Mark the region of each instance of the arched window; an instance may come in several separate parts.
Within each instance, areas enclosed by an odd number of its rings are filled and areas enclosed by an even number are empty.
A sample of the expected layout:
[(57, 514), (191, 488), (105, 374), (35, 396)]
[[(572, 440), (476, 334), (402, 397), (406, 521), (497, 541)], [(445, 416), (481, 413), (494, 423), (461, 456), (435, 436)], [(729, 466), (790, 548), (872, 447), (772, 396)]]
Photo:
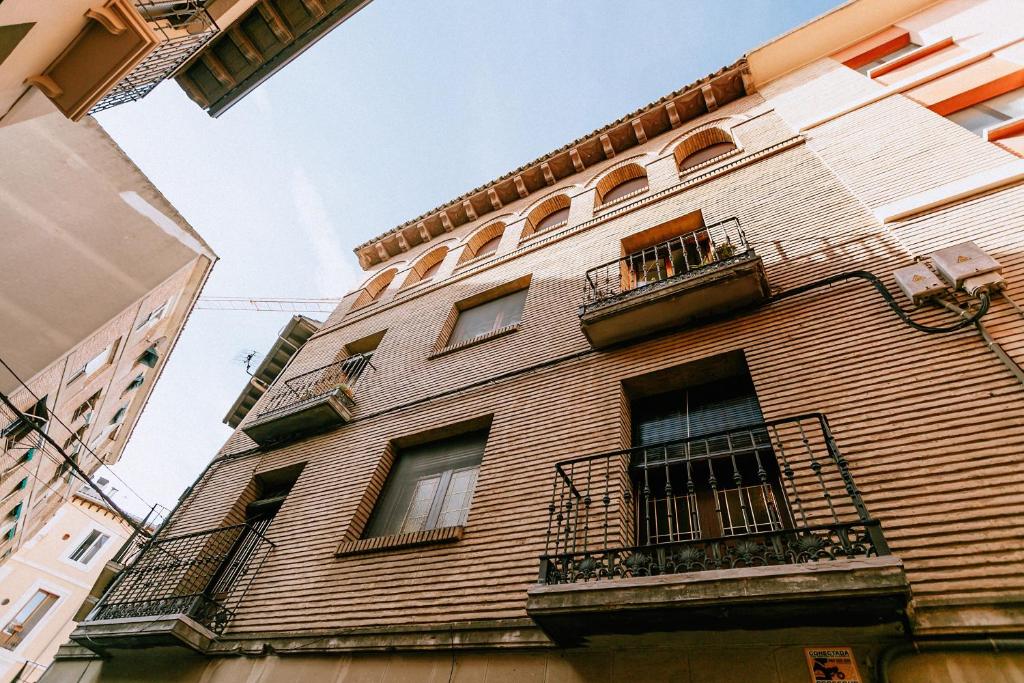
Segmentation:
[(369, 281), (364, 287), (362, 291), (353, 304), (353, 308), (359, 308), (379, 299), (383, 293), (388, 287), (394, 278), (397, 272), (397, 268), (391, 268), (380, 273)]
[(607, 204), (631, 195), (640, 193), (648, 189), (648, 180), (645, 169), (638, 164), (632, 163), (615, 169), (603, 177), (596, 185), (598, 205)]
[(685, 171), (691, 169), (732, 152), (738, 148), (734, 140), (730, 134), (720, 128), (712, 127), (697, 132), (683, 140), (676, 148), (674, 154), (680, 171)]
[(495, 222), (481, 228), (467, 240), (466, 245), (459, 259), (459, 264), (494, 253), (499, 247), (506, 225), (502, 222)]
[(439, 270), (449, 249), (445, 246), (441, 246), (426, 253), (413, 265), (402, 284), (402, 289), (423, 281), (428, 280), (434, 276)]
[(523, 236), (525, 237), (533, 234), (550, 230), (563, 226), (568, 222), (570, 206), (570, 200), (567, 195), (559, 194), (545, 200), (532, 210), (528, 216)]

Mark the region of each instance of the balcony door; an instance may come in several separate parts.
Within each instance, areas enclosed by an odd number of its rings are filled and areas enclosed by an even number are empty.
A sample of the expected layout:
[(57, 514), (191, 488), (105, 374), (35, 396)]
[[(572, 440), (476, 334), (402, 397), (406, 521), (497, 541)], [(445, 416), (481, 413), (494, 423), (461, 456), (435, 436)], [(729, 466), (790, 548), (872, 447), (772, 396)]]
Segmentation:
[(635, 539), (638, 545), (673, 543), (778, 530), (790, 526), (784, 493), (779, 484), (779, 471), (766, 430), (756, 427), (764, 420), (750, 376), (739, 376), (634, 400), (632, 407), (634, 452), (631, 463), (634, 498)]

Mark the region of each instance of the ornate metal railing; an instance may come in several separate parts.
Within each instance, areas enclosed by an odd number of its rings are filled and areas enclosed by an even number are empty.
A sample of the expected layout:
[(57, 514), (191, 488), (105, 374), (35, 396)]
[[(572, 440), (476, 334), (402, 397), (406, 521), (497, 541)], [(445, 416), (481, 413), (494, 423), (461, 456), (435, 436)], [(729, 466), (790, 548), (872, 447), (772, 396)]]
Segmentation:
[(684, 234), (593, 268), (586, 272), (584, 300), (580, 313), (586, 313), (589, 308), (619, 300), (631, 295), (654, 290), (682, 280), (723, 268), (732, 263), (749, 258), (754, 255), (737, 218), (731, 218)]
[(160, 83), (168, 79), (187, 61), (219, 32), (218, 26), (205, 8), (206, 0), (136, 0), (135, 5), (141, 15), (160, 37), (161, 41), (155, 50), (151, 53), (108, 92), (89, 112), (93, 114), (126, 102), (142, 99)]
[(301, 403), (326, 396), (333, 393), (346, 403), (352, 405), (352, 392), (356, 383), (368, 367), (372, 368), (371, 354), (356, 354), (349, 357), (287, 379), (273, 389), (271, 395), (260, 413), (261, 417), (284, 410)]
[(139, 551), (131, 551), (135, 559), (118, 577), (87, 619), (92, 622), (127, 618), (186, 615), (216, 633), (223, 631), (264, 560), (274, 546), (255, 526), (244, 524), (165, 538), (155, 537)]
[(756, 566), (794, 564), (889, 554), (879, 523), (870, 517), (824, 415), (815, 413), (692, 438), (572, 459), (555, 464), (544, 555), (540, 558), (540, 583), (554, 584)]

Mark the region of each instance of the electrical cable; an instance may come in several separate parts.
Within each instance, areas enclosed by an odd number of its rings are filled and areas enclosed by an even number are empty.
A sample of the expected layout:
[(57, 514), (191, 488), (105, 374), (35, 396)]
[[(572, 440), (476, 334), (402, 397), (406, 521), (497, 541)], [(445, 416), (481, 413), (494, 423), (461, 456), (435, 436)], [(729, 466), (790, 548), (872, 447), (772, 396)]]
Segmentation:
[(979, 295), (979, 306), (975, 313), (967, 317), (961, 316), (961, 320), (954, 325), (937, 327), (922, 324), (915, 321), (900, 306), (891, 293), (878, 277), (867, 271), (847, 271), (781, 292), (769, 297), (766, 303), (771, 303), (793, 297), (821, 287), (839, 283), (854, 279), (866, 280), (878, 291), (892, 311), (906, 324), (916, 330), (930, 334), (941, 334), (954, 332), (973, 325), (980, 320), (988, 312), (990, 305), (990, 298), (986, 291)]
[[(1024, 385), (1024, 369), (1003, 349), (1001, 345), (992, 338), (980, 320), (976, 320), (974, 324), (986, 345), (1003, 365), (1009, 370), (1022, 385)], [(967, 318), (966, 311), (955, 305), (943, 299), (935, 298), (933, 301), (966, 319)]]
[(82, 470), (74, 459), (67, 455), (59, 445), (40, 427), (19, 410), (16, 405), (12, 403), (5, 393), (0, 392), (0, 400), (17, 417), (25, 421), (32, 430), (37, 432), (46, 443), (50, 444), (78, 476), (90, 485), (99, 497), (114, 511), (121, 516), (134, 530), (149, 537), (149, 532), (117, 504), (93, 482), (87, 473)]
[[(124, 480), (112, 470), (112, 468), (89, 447), (82, 439), (75, 437), (85, 451), (100, 463), (107, 466), (109, 474), (114, 478), (136, 497), (144, 505), (152, 508), (152, 504), (144, 498), (136, 491)], [(37, 402), (42, 400), (17, 373), (6, 362), (1, 356), (0, 363), (28, 393)], [(73, 430), (54, 413), (50, 413), (50, 417), (56, 422), (67, 430), (73, 436), (76, 432)], [(61, 461), (50, 457), (55, 464), (61, 464)], [(95, 488), (91, 481), (87, 482)]]

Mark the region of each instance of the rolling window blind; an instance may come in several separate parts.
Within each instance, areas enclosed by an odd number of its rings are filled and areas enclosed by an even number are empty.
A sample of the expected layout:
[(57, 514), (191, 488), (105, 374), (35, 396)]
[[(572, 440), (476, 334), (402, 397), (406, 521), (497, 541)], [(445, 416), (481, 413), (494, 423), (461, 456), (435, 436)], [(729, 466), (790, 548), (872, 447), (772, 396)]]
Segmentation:
[(419, 525), (415, 530), (427, 529), (451, 524), (452, 516), (442, 512), (467, 509), (475, 484), (475, 472), (481, 461), (486, 441), (487, 432), (476, 432), (403, 450), (397, 457), (364, 534), (365, 538), (402, 533), (403, 525), (408, 532), (407, 519), (415, 519)]
[(447, 345), (454, 345), (465, 342), (481, 335), (518, 323), (521, 319), (528, 289), (523, 289), (460, 312), (449, 341)]

